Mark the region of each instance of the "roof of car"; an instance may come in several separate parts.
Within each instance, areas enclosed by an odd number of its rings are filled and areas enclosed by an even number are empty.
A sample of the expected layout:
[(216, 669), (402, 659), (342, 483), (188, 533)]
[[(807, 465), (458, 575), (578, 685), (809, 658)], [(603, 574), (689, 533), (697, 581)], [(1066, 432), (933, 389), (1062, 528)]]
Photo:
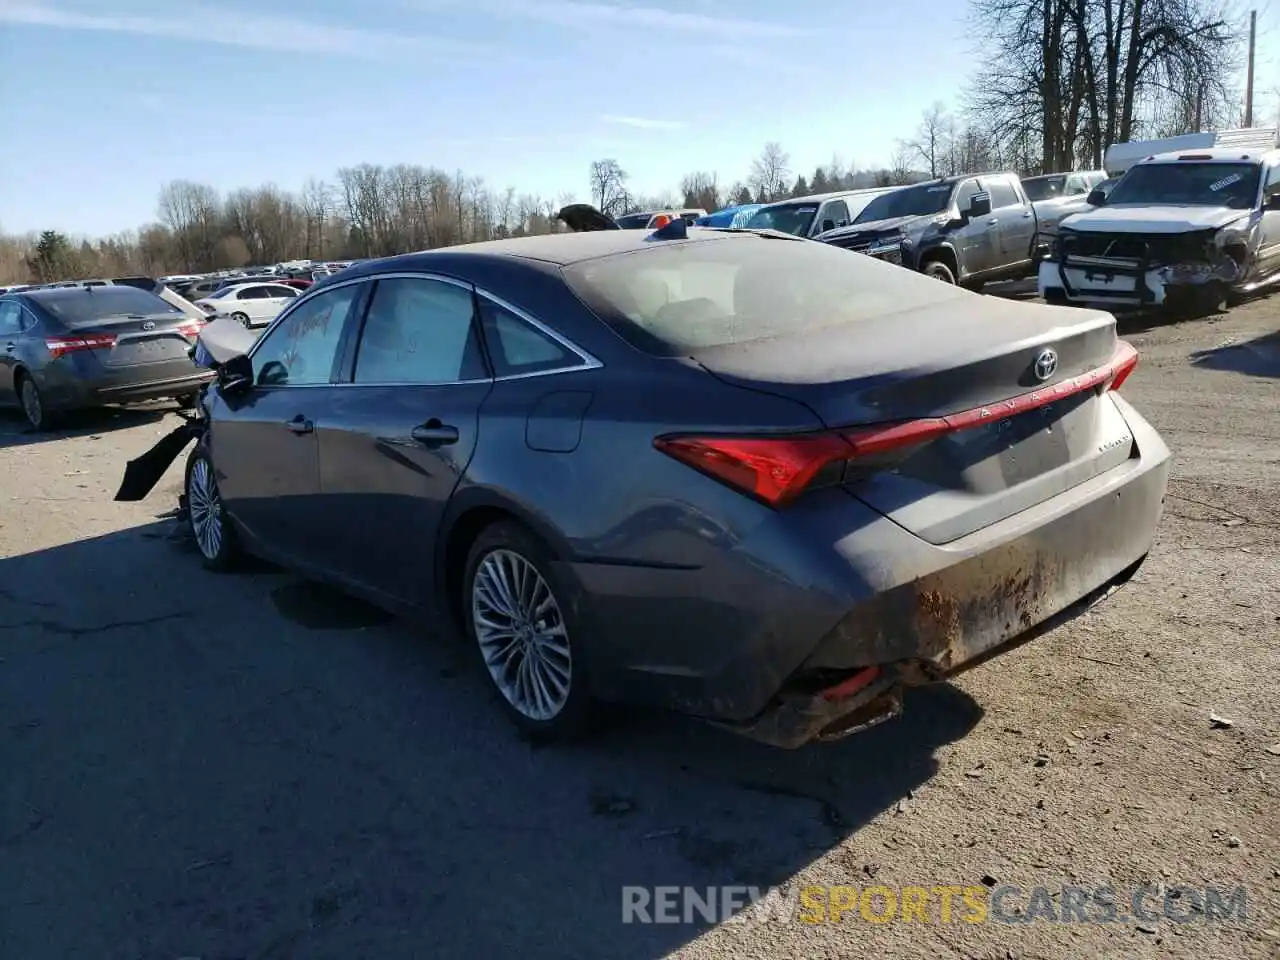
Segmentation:
[(1280, 151), (1270, 150), (1252, 150), (1236, 148), (1207, 148), (1205, 149), (1190, 149), (1161, 153), (1146, 158), (1138, 163), (1144, 164), (1152, 163), (1193, 162), (1199, 161), (1208, 162), (1226, 162), (1230, 161), (1260, 163), (1272, 156), (1280, 156)]
[(135, 294), (138, 292), (149, 293), (131, 285), (106, 284), (106, 285), (89, 287), (81, 286), (58, 286), (34, 288), (15, 292), (35, 299), (39, 302), (69, 300), (75, 298), (92, 297), (96, 298), (107, 297), (116, 297)]
[(872, 193), (888, 192), (899, 188), (895, 187), (869, 187), (849, 190), (845, 190), (795, 197), (763, 205), (769, 207), (806, 203), (812, 203), (835, 199)]
[(650, 240), (652, 232), (633, 230), (604, 230), (534, 236), (463, 244), (369, 261), (349, 267), (336, 275), (345, 279), (393, 269), (416, 269), (440, 258), (469, 255), (516, 257), (562, 266), (582, 261), (645, 248), (657, 244), (705, 242), (732, 239), (732, 235), (717, 230), (689, 227), (688, 240)]

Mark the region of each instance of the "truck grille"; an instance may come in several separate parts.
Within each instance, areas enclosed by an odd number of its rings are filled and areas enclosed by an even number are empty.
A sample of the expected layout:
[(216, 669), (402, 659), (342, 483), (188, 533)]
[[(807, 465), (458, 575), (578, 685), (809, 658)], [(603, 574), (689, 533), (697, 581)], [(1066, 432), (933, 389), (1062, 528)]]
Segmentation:
[(1213, 232), (1208, 230), (1177, 234), (1151, 234), (1075, 232), (1063, 229), (1058, 232), (1065, 256), (1093, 257), (1141, 261), (1151, 265), (1161, 265), (1177, 263), (1202, 262), (1208, 260), (1207, 247)]

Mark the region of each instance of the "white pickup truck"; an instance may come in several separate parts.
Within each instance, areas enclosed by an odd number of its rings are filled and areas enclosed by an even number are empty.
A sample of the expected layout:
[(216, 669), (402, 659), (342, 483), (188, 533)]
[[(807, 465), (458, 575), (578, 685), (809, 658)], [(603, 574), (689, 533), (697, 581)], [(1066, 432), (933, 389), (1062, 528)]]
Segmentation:
[(1091, 210), (1063, 218), (1047, 258), (1039, 266), (1039, 293), (1050, 303), (1096, 303), (1212, 309), (1228, 297), (1249, 292), (1280, 278), (1280, 150), (1249, 151), (1234, 147), (1152, 155), (1132, 165), (1107, 196), (1090, 195)]

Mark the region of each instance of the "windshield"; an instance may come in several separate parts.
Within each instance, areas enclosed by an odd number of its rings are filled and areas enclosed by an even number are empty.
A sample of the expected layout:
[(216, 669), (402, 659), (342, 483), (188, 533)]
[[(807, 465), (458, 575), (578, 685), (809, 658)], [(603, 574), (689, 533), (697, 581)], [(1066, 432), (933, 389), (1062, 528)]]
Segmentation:
[(1158, 163), (1135, 166), (1128, 171), (1112, 189), (1108, 197), (1108, 204), (1150, 204), (1218, 206), (1233, 209), (1249, 209), (1255, 205), (1260, 179), (1260, 166), (1252, 164), (1226, 162), (1220, 163), (1188, 162), (1184, 163)]
[(684, 356), (706, 349), (852, 323), (890, 313), (905, 312), (956, 297), (954, 289), (891, 264), (825, 244), (794, 241), (750, 234), (715, 234), (715, 238), (682, 245), (657, 245), (638, 251), (582, 261), (562, 268), (569, 287), (630, 344), (651, 354), (666, 357)]
[(1056, 175), (1026, 179), (1022, 180), (1022, 185), (1029, 200), (1034, 202), (1062, 196), (1064, 194), (1067, 178), (1063, 175)]
[(865, 207), (855, 220), (854, 224), (914, 216), (926, 216), (942, 212), (949, 207), (956, 183), (932, 183), (896, 190), (878, 197)]
[(652, 213), (639, 213), (618, 217), (615, 221), (620, 229), (645, 229), (652, 217)]
[(758, 210), (746, 224), (748, 229), (770, 229), (798, 236), (807, 236), (818, 209), (817, 203), (808, 203), (771, 206)]
[(103, 286), (59, 291), (55, 294), (39, 297), (39, 304), (69, 327), (88, 326), (105, 320), (135, 316), (155, 317), (167, 315), (183, 316), (181, 311), (153, 294), (128, 286)]

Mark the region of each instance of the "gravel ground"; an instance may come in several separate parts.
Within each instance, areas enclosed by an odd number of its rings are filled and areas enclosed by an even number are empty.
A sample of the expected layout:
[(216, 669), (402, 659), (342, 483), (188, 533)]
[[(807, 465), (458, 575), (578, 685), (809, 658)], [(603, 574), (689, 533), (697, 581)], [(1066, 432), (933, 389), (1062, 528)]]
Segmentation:
[[(946, 685), (915, 693), (902, 719), (841, 743), (782, 753), (667, 715), (618, 716), (595, 742), (568, 749), (532, 750), (509, 730), (457, 642), (267, 567), (224, 577), (205, 573), (168, 516), (177, 500), (178, 469), (141, 505), (110, 502), (124, 464), (175, 422), (163, 408), (84, 417), (55, 437), (33, 438), (0, 414), (0, 956), (231, 960), (235, 958), (718, 957), (1075, 958), (1079, 956), (1225, 958), (1280, 956), (1280, 491), (1280, 296), (1203, 321), (1123, 324), (1144, 360), (1124, 391), (1169, 441), (1177, 460), (1157, 544), (1137, 579), (1089, 614)], [(1016, 884), (1003, 909), (1031, 908), (1033, 887), (1047, 888), (1037, 923), (938, 921), (869, 923), (855, 912), (838, 923), (621, 924), (624, 885), (980, 886), (988, 897)], [(1055, 923), (1064, 886), (1115, 887), (1121, 917), (1114, 923)], [(1247, 888), (1247, 917), (1211, 922), (1195, 912), (1191, 887)], [(1150, 884), (1151, 919), (1125, 917), (1131, 890)]]

